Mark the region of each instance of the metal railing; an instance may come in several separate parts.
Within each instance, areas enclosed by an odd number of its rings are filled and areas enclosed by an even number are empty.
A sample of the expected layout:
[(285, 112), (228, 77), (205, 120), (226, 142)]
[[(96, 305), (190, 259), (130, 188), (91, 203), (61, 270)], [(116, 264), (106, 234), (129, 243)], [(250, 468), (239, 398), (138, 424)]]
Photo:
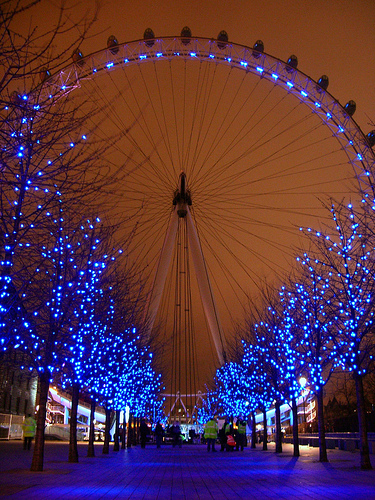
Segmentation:
[(5, 414), (0, 414), (0, 440), (18, 439), (22, 439), (22, 425), (24, 420), (24, 416), (19, 415)]

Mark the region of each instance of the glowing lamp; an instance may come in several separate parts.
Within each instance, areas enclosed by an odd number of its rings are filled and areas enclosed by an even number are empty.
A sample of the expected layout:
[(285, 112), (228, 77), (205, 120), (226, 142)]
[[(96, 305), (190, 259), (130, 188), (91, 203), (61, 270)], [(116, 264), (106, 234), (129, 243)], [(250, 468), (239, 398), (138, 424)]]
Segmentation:
[(112, 54), (117, 54), (119, 49), (118, 41), (116, 37), (113, 35), (111, 35), (107, 40), (107, 48), (109, 49)]
[(155, 37), (153, 30), (151, 28), (147, 28), (144, 33), (143, 37), (145, 41), (146, 46), (148, 47), (152, 47), (154, 45), (155, 39), (154, 41)]
[(304, 389), (305, 388), (307, 383), (307, 379), (306, 378), (302, 376), (302, 377), (299, 378), (299, 383), (302, 389)]
[(356, 110), (356, 105), (355, 101), (351, 100), (345, 105), (344, 109), (349, 116), (353, 116)]
[(264, 51), (264, 44), (262, 40), (258, 40), (254, 43), (253, 48), (254, 49), (252, 53), (255, 58), (259, 58)]
[(185, 26), (181, 31), (181, 40), (182, 44), (187, 45), (189, 44), (192, 36), (192, 33), (189, 27)]
[(217, 45), (219, 49), (224, 49), (227, 45), (228, 39), (228, 35), (226, 31), (222, 30), (218, 35), (217, 40)]

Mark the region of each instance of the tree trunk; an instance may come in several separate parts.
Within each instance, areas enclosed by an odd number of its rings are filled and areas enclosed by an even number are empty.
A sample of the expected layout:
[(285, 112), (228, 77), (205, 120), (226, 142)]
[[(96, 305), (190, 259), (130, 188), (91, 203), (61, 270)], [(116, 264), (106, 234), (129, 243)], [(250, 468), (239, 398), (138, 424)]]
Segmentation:
[(94, 457), (95, 455), (95, 449), (94, 445), (95, 437), (95, 412), (96, 402), (94, 397), (92, 396), (91, 402), (90, 413), (90, 422), (89, 439), (87, 456), (90, 457)]
[(292, 399), (292, 405), (293, 427), (293, 456), (295, 457), (300, 457), (299, 446), (298, 423), (298, 409), (296, 399), (294, 396)]
[(267, 441), (268, 437), (267, 432), (267, 419), (266, 410), (264, 410), (263, 413), (263, 450), (267, 450)]
[(115, 428), (114, 441), (114, 445), (113, 450), (115, 451), (119, 451), (120, 447), (119, 446), (119, 439), (120, 429), (119, 425), (120, 415), (120, 410), (116, 410), (116, 419)]
[(252, 429), (251, 434), (251, 448), (256, 448), (256, 428), (255, 415), (255, 411), (251, 412)]
[(69, 453), (69, 457), (68, 461), (71, 463), (77, 463), (79, 460), (78, 456), (77, 437), (77, 417), (78, 409), (79, 395), (80, 387), (78, 383), (73, 383), (72, 390), (72, 397), (70, 419), (70, 432)]
[(133, 437), (133, 445), (135, 445), (139, 444), (139, 417), (135, 417), (134, 420)]
[(38, 384), (39, 406), (37, 417), (37, 425), (33, 457), (30, 471), (43, 471), (44, 456), (45, 428), (47, 405), (50, 375), (49, 369), (39, 373)]
[(281, 453), (282, 451), (282, 439), (281, 422), (280, 401), (276, 401), (275, 406), (275, 418), (276, 434), (275, 438), (276, 442), (275, 452), (277, 453)]
[(102, 454), (109, 454), (110, 433), (110, 427), (111, 413), (111, 409), (110, 409), (106, 407), (105, 410), (106, 417), (105, 424), (105, 434), (103, 448)]
[(127, 448), (131, 448), (132, 435), (131, 430), (131, 424), (132, 418), (130, 414), (129, 415), (128, 423), (127, 436)]
[(124, 409), (123, 414), (123, 422), (121, 438), (121, 449), (125, 449), (126, 447), (126, 424), (125, 419), (126, 415), (126, 411)]
[(363, 385), (363, 377), (357, 374), (354, 375), (356, 390), (357, 404), (358, 422), (359, 426), (360, 448), (360, 453), (361, 459), (360, 466), (362, 470), (370, 470), (372, 469), (369, 452), (369, 446), (367, 432), (366, 412)]
[(133, 444), (134, 443), (135, 445), (139, 444), (139, 417), (136, 417), (134, 423)]
[(328, 462), (326, 443), (325, 432), (324, 412), (323, 393), (323, 387), (320, 387), (317, 393), (318, 424), (319, 442), (319, 462)]

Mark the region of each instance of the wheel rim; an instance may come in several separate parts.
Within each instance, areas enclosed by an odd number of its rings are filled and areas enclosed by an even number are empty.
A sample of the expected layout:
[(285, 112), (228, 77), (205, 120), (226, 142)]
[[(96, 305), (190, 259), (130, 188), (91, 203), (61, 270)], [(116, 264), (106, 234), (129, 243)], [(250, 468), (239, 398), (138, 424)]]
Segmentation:
[[(113, 170), (121, 165), (119, 179), (123, 184), (112, 195), (114, 218), (122, 219), (122, 235), (134, 235), (129, 249), (131, 258), (140, 263), (150, 287), (173, 206), (172, 202), (181, 170), (185, 171), (192, 198), (192, 212), (203, 249), (225, 333), (229, 331), (242, 312), (242, 305), (271, 279), (280, 278), (292, 265), (295, 245), (300, 244), (297, 228), (301, 225), (315, 226), (325, 216), (321, 204), (332, 198), (360, 198), (372, 193), (370, 173), (374, 170), (374, 155), (359, 127), (333, 96), (319, 87), (315, 81), (280, 60), (247, 47), (201, 38), (170, 38), (132, 42), (119, 46), (116, 54), (107, 49), (94, 54), (67, 68), (44, 83), (39, 96), (40, 102), (62, 95), (80, 99), (79, 95), (92, 96), (88, 106), (101, 102), (96, 124), (91, 127), (91, 136), (102, 141), (117, 137), (103, 162)], [(160, 320), (165, 326), (172, 306), (165, 305)], [(196, 277), (192, 279), (193, 295), (197, 295)], [(203, 324), (201, 309), (195, 323)], [(212, 373), (216, 360), (212, 361), (207, 371)], [(211, 344), (208, 338), (196, 342)], [(171, 280), (165, 287), (172, 290)]]

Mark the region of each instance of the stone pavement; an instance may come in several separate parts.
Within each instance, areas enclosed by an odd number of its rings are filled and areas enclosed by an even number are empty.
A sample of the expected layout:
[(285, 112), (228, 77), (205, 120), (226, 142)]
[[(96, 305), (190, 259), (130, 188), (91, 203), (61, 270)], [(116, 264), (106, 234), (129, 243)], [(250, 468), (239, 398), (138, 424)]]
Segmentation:
[(318, 463), (318, 448), (301, 447), (301, 455), (298, 459), (292, 457), (292, 445), (283, 444), (283, 454), (276, 454), (272, 442), (268, 451), (262, 451), (260, 446), (255, 450), (247, 448), (242, 452), (208, 453), (204, 445), (185, 445), (180, 449), (168, 445), (158, 449), (152, 444), (143, 449), (139, 446), (103, 455), (101, 445), (95, 446), (96, 458), (86, 458), (87, 444), (79, 444), (80, 463), (72, 464), (67, 463), (68, 443), (47, 442), (45, 453), (45, 470), (41, 472), (30, 472), (31, 452), (23, 451), (21, 441), (0, 441), (0, 498), (33, 500), (54, 499), (63, 500), (94, 499), (175, 500), (186, 499), (190, 500), (253, 499), (356, 499), (375, 499), (375, 471), (361, 471), (359, 467), (359, 453), (334, 450), (328, 450), (329, 464)]

